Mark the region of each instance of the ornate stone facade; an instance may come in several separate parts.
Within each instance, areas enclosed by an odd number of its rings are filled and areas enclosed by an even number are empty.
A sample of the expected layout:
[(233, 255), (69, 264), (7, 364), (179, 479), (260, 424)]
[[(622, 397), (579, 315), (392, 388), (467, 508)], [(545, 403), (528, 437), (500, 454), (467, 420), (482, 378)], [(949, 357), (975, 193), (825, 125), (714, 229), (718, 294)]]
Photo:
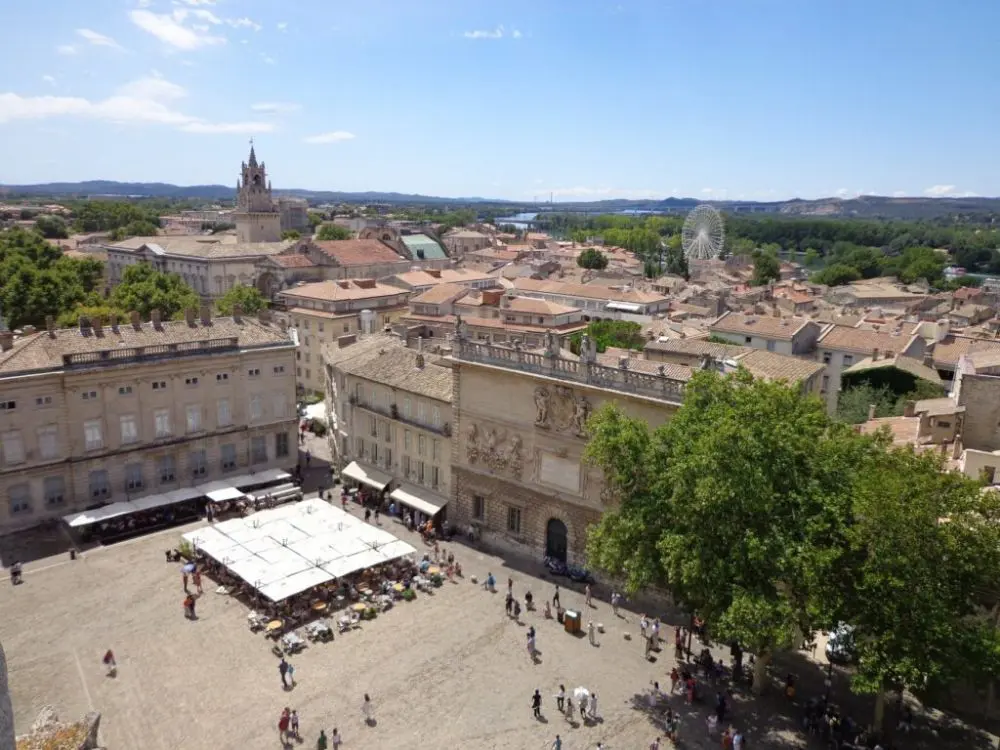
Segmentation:
[(559, 385), (550, 387), (544, 385), (535, 387), (534, 398), (536, 409), (535, 426), (545, 429), (552, 429), (558, 432), (569, 433), (578, 437), (586, 437), (586, 424), (592, 410), (590, 402), (585, 395), (565, 386)]
[(271, 185), (267, 178), (264, 162), (258, 163), (252, 143), (248, 160), (241, 165), (241, 179), (237, 183), (236, 211), (232, 214), (236, 227), (238, 242), (243, 243), (267, 243), (281, 241), (281, 211), (273, 200)]
[(491, 427), (482, 432), (476, 423), (472, 423), (469, 427), (466, 445), (466, 456), (469, 464), (483, 467), (493, 474), (508, 475), (516, 480), (521, 478), (524, 462), (522, 437), (515, 433), (508, 436), (505, 431)]

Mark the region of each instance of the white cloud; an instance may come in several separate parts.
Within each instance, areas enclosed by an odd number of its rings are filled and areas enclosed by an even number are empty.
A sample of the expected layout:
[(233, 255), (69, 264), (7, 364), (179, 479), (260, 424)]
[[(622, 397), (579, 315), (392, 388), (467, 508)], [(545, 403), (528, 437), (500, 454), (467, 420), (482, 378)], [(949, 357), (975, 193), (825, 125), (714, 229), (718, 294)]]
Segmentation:
[(137, 7), (142, 8), (149, 8), (152, 4), (152, 0), (138, 0)]
[(171, 14), (157, 14), (147, 10), (134, 10), (130, 12), (129, 16), (133, 23), (141, 29), (151, 34), (169, 46), (184, 50), (192, 50), (208, 46), (225, 44), (225, 38), (197, 31), (183, 24), (188, 15), (188, 10), (178, 9)]
[(283, 32), (286, 31), (288, 27), (288, 23), (286, 22), (280, 22), (276, 24), (277, 31), (278, 30)]
[(214, 25), (218, 25), (222, 24), (222, 20), (215, 16), (211, 11), (202, 9), (197, 9), (190, 12), (195, 17)]
[(301, 108), (299, 104), (287, 102), (262, 102), (251, 105), (251, 111), (270, 114), (276, 114), (287, 113), (297, 111)]
[(117, 49), (122, 49), (120, 45), (112, 38), (98, 32), (86, 28), (76, 29), (76, 34), (94, 46), (102, 46)]
[(56, 51), (57, 49), (58, 54), (66, 56), (74, 55), (78, 52), (77, 48), (73, 45), (64, 44), (57, 46)]
[(927, 188), (923, 191), (926, 195), (933, 197), (941, 197), (950, 195), (954, 193), (956, 189), (956, 185), (935, 185)]
[(521, 31), (514, 29), (512, 32), (511, 36), (516, 39), (521, 39), (522, 35)]
[(181, 0), (179, 1), (191, 6), (208, 6), (215, 5), (216, 0)]
[(55, 85), (56, 81), (54, 77), (50, 75), (43, 75), (42, 78), (43, 81), (51, 85)]
[(174, 102), (186, 95), (186, 90), (154, 74), (125, 84), (108, 97), (96, 102), (82, 97), (60, 96), (24, 97), (11, 92), (0, 94), (0, 123), (18, 120), (41, 120), (60, 117), (74, 117), (118, 124), (154, 124), (170, 126), (189, 133), (204, 133), (247, 134), (269, 132), (275, 128), (272, 122), (253, 122), (217, 123), (173, 109)]
[(470, 39), (499, 39), (504, 37), (505, 33), (504, 27), (501, 25), (492, 30), (474, 30), (464, 32), (463, 37)]
[(309, 144), (327, 144), (340, 142), (349, 140), (353, 140), (356, 136), (352, 133), (345, 131), (334, 131), (307, 137), (303, 139), (303, 142)]
[(265, 53), (261, 53), (261, 59), (265, 64), (272, 65), (276, 64), (276, 60)]
[(262, 29), (262, 25), (247, 17), (241, 17), (243, 18), (231, 19), (226, 19), (225, 23), (234, 28), (250, 28), (257, 32), (258, 32)]

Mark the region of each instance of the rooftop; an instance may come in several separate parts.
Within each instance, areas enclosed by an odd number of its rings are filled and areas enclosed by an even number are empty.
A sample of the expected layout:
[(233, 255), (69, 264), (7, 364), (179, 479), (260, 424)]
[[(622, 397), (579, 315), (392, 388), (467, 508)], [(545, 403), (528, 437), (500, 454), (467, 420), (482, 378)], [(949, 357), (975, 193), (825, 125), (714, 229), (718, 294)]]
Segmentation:
[(799, 317), (780, 317), (769, 315), (763, 315), (727, 312), (709, 326), (709, 330), (714, 331), (760, 336), (766, 338), (781, 340), (791, 340), (798, 331), (811, 322), (809, 318)]
[(817, 343), (817, 348), (857, 353), (870, 354), (875, 350), (885, 353), (898, 353), (904, 350), (913, 338), (905, 325), (902, 333), (898, 335), (888, 332), (834, 324), (822, 333)]
[(469, 288), (458, 284), (450, 283), (441, 283), (431, 287), (418, 295), (410, 299), (410, 303), (431, 304), (442, 304), (453, 300), (469, 293)]
[(964, 336), (949, 335), (936, 343), (933, 349), (933, 359), (935, 366), (955, 368), (962, 355), (985, 351), (1000, 352), (1000, 340), (980, 339)]
[(580, 312), (579, 308), (538, 299), (523, 297), (507, 297), (501, 305), (501, 309), (517, 313), (541, 315), (565, 315)]
[(407, 292), (398, 288), (377, 282), (371, 279), (353, 279), (349, 280), (329, 280), (301, 285), (280, 291), (278, 295), (283, 298), (289, 298), (293, 301), (307, 299), (322, 301), (342, 301), (379, 298), (384, 297), (403, 297)]
[(291, 336), (276, 325), (245, 316), (238, 322), (230, 317), (214, 318), (205, 326), (196, 315), (194, 325), (181, 321), (164, 321), (158, 327), (151, 323), (140, 323), (138, 329), (130, 323), (119, 323), (114, 331), (113, 327), (92, 328), (85, 334), (78, 328), (57, 329), (51, 333), (44, 331), (19, 337), (10, 351), (0, 353), (0, 376), (14, 376), (25, 373), (82, 366), (113, 366), (132, 361), (171, 357), (187, 354), (201, 354), (228, 349), (240, 350), (293, 344)]
[(489, 274), (463, 268), (456, 269), (426, 270), (416, 270), (395, 274), (394, 278), (409, 286), (418, 287), (437, 285), (449, 283), (456, 284), (469, 284), (481, 281), (492, 281), (493, 277)]
[(286, 268), (299, 268), (314, 267), (316, 264), (306, 255), (299, 253), (294, 253), (273, 255), (269, 260), (279, 266)]
[(371, 265), (402, 262), (406, 260), (387, 245), (378, 240), (370, 239), (350, 239), (346, 240), (316, 241), (312, 243), (340, 266)]
[(447, 258), (446, 253), (438, 242), (425, 234), (413, 234), (411, 235), (403, 235), (401, 239), (403, 243), (410, 252), (414, 259), (438, 260)]
[(558, 295), (572, 297), (644, 304), (648, 304), (667, 301), (666, 297), (658, 293), (638, 290), (632, 288), (624, 289), (598, 285), (565, 283), (556, 281), (537, 280), (528, 278), (519, 278), (514, 281), (514, 287), (519, 291), (530, 293)]
[(707, 355), (717, 358), (735, 357), (751, 350), (747, 347), (715, 343), (702, 339), (686, 339), (671, 339), (651, 341), (645, 345), (644, 350), (668, 353), (675, 353), (690, 356), (698, 356)]
[(739, 364), (744, 367), (755, 377), (775, 381), (786, 381), (790, 383), (804, 382), (824, 371), (826, 367), (822, 363), (797, 357), (778, 354), (759, 349), (754, 349), (738, 357)]
[[(336, 342), (324, 345), (324, 359), (326, 363), (346, 373), (391, 387), (450, 403), (452, 399), (452, 368), (434, 363), (431, 356), (406, 347), (403, 341), (396, 336), (377, 334), (363, 337), (355, 342), (342, 347)], [(418, 356), (424, 356), (424, 367), (418, 367)]]
[(898, 354), (891, 357), (881, 357), (877, 359), (869, 357), (844, 370), (844, 374), (852, 374), (885, 368), (894, 368), (908, 373), (914, 377), (940, 385), (942, 381), (936, 370), (923, 364), (918, 360)]
[(157, 255), (168, 255), (209, 259), (236, 257), (240, 258), (277, 255), (295, 244), (294, 240), (266, 243), (237, 243), (234, 235), (216, 235), (136, 237), (105, 246), (109, 249), (136, 253), (144, 248)]

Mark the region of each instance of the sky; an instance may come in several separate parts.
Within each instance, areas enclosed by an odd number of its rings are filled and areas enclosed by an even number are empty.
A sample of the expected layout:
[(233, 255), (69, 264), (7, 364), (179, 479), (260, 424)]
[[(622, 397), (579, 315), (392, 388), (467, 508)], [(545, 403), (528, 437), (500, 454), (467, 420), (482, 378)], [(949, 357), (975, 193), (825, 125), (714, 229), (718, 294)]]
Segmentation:
[(0, 185), (97, 179), (234, 186), (251, 136), (276, 188), (396, 192), (523, 201), (683, 197), (710, 199), (776, 200), (867, 194), (927, 196), (1000, 195), (1000, 1), (983, 0), (489, 0), (6, 0), (3, 10), (6, 43), (0, 47)]

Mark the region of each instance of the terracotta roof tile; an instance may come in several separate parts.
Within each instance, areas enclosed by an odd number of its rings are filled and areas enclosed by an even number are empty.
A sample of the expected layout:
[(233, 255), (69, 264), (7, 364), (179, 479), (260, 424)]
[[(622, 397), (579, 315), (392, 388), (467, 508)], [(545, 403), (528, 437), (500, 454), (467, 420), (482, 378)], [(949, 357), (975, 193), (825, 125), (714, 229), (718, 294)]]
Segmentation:
[(301, 285), (280, 291), (277, 296), (285, 299), (293, 304), (303, 299), (327, 301), (374, 299), (382, 297), (397, 297), (401, 300), (408, 294), (405, 290), (370, 280), (352, 279), (354, 280), (329, 280)]
[(844, 351), (855, 353), (871, 354), (876, 348), (881, 353), (891, 353), (896, 354), (902, 352), (910, 341), (911, 337), (904, 326), (903, 333), (896, 335), (888, 332), (838, 325), (834, 325), (823, 333), (817, 343), (817, 349)]
[(270, 261), (284, 268), (296, 268), (315, 267), (316, 264), (306, 255), (297, 253), (293, 254), (271, 256)]
[(342, 266), (365, 265), (400, 262), (406, 259), (380, 241), (372, 239), (349, 239), (347, 240), (317, 241), (313, 242), (322, 252)]
[(762, 315), (727, 312), (709, 326), (709, 331), (715, 331), (748, 335), (755, 335), (767, 338), (781, 340), (790, 340), (802, 327), (811, 322), (809, 318), (799, 317), (778, 317), (770, 315)]
[(934, 345), (933, 352), (933, 359), (935, 366), (955, 367), (963, 354), (984, 351), (1000, 351), (1000, 341), (962, 336), (949, 335)]
[(739, 364), (745, 367), (753, 376), (770, 380), (782, 380), (792, 383), (805, 381), (823, 371), (826, 367), (822, 363), (797, 357), (779, 354), (758, 349), (754, 349), (749, 352), (738, 357)]
[(360, 338), (357, 342), (341, 348), (337, 343), (330, 343), (323, 347), (325, 362), (344, 372), (371, 381), (444, 402), (452, 403), (452, 371), (450, 367), (435, 364), (428, 355), (424, 355), (424, 366), (419, 368), (417, 362), (418, 352), (405, 346), (398, 337), (377, 334)]

